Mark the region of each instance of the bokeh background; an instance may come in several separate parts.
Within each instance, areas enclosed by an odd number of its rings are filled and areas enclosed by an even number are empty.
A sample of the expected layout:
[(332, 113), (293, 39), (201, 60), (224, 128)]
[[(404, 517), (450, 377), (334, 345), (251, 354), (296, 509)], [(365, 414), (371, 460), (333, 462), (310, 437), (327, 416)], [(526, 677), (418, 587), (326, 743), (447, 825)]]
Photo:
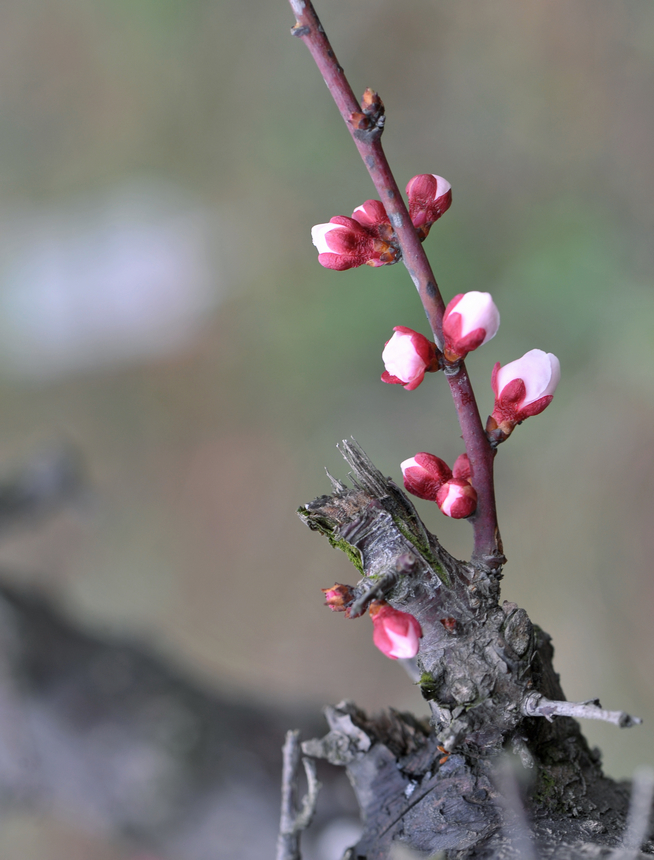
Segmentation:
[[(54, 440), (67, 439), (84, 452), (94, 502), (65, 510), (35, 531), (12, 534), (0, 546), (0, 564), (18, 583), (41, 589), (84, 626), (137, 636), (193, 676), (247, 699), (315, 707), (347, 697), (372, 710), (388, 705), (425, 713), (424, 705), (400, 669), (373, 649), (369, 620), (349, 622), (323, 608), (320, 588), (355, 579), (345, 559), (300, 523), (294, 509), (329, 489), (323, 466), (342, 478), (347, 473), (334, 444), (352, 434), (385, 473), (400, 479), (399, 461), (427, 449), (452, 462), (462, 448), (445, 381), (435, 376), (414, 393), (380, 383), (382, 346), (396, 324), (428, 331), (417, 296), (402, 266), (335, 273), (319, 268), (309, 228), (376, 195), (305, 46), (288, 36), (293, 14), (283, 0), (7, 0), (0, 6), (0, 458), (8, 471)], [(626, 778), (643, 760), (654, 764), (654, 598), (652, 506), (654, 483), (654, 7), (649, 0), (406, 0), (321, 0), (318, 10), (356, 93), (371, 85), (387, 105), (386, 149), (401, 187), (416, 173), (439, 172), (453, 184), (454, 204), (426, 241), (445, 298), (470, 289), (491, 290), (503, 316), (499, 335), (468, 362), (484, 416), (491, 410), (490, 369), (536, 347), (559, 355), (564, 375), (552, 407), (520, 428), (497, 456), (498, 502), (507, 557), (504, 596), (521, 604), (555, 639), (556, 663), (569, 699), (592, 698), (645, 717), (644, 727), (628, 732), (593, 724), (583, 726), (592, 743), (601, 745), (609, 774)], [(2, 857), (114, 857), (79, 830), (22, 816), (0, 831)], [(455, 556), (470, 553), (470, 528), (419, 502), (426, 521)]]

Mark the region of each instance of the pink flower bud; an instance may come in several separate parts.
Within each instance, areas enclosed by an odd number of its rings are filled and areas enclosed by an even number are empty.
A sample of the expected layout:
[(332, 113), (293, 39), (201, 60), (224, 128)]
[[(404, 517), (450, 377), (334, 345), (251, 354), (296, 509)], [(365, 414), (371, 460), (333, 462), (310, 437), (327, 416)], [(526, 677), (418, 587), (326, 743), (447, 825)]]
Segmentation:
[(467, 453), (462, 453), (456, 460), (453, 466), (452, 471), (452, 477), (466, 480), (470, 482), (471, 481), (472, 473), (471, 467)]
[(463, 357), (469, 352), (488, 342), (497, 333), (500, 322), (499, 312), (489, 293), (472, 291), (454, 297), (447, 306), (443, 319), (444, 353), (449, 360), (453, 361)]
[(319, 251), (318, 262), (325, 267), (341, 271), (364, 265), (379, 266), (395, 262), (398, 255), (397, 249), (393, 247), (386, 241), (377, 237), (377, 232), (355, 219), (344, 216), (335, 216), (326, 224), (315, 225), (312, 229), (312, 241)]
[(436, 501), (438, 492), (443, 484), (452, 478), (452, 472), (447, 464), (441, 459), (429, 453), (422, 452), (401, 463), (405, 487), (408, 492), (420, 498), (431, 501)]
[(347, 607), (354, 601), (354, 592), (351, 586), (337, 583), (329, 589), (321, 589), (325, 596), (325, 604), (333, 611), (346, 611)]
[(383, 602), (373, 602), (368, 610), (373, 622), (373, 641), (376, 646), (386, 656), (392, 659), (406, 659), (415, 657), (419, 650), (419, 641), (423, 634), (419, 622), (411, 615), (395, 609)]
[(386, 369), (381, 378), (385, 382), (392, 384), (401, 384), (408, 390), (414, 390), (423, 380), (425, 372), (439, 370), (438, 357), (435, 345), (422, 335), (406, 327), (397, 326), (393, 328), (395, 333), (386, 344), (382, 354), (382, 359)]
[(393, 236), (393, 232), (388, 215), (381, 201), (377, 200), (369, 200), (355, 209), (351, 217), (374, 235), (383, 239), (388, 239)]
[(409, 213), (413, 224), (422, 239), (426, 237), (432, 224), (441, 217), (450, 206), (452, 201), (452, 193), (450, 184), (442, 177), (430, 174), (424, 174), (413, 177), (405, 187), (409, 202)]
[(439, 508), (446, 516), (457, 519), (468, 517), (477, 509), (477, 493), (467, 480), (460, 478), (454, 478), (444, 484), (438, 491), (436, 500)]
[(516, 425), (529, 417), (540, 413), (549, 405), (560, 379), (560, 363), (556, 356), (535, 348), (521, 358), (502, 367), (497, 363), (492, 372), (492, 385), (495, 395), (495, 405), (491, 418), (507, 437)]

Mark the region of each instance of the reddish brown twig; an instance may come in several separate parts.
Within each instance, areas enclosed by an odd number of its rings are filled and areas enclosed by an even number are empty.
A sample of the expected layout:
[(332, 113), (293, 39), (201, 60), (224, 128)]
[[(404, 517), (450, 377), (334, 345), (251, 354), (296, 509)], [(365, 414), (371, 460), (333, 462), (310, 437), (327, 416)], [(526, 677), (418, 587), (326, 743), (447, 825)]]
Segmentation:
[[(442, 320), (445, 306), (430, 265), (384, 153), (380, 140), (383, 129), (383, 106), (377, 95), (368, 89), (360, 106), (334, 53), (310, 0), (289, 0), (297, 21), (292, 33), (304, 41), (316, 63), (343, 118), (384, 205), (396, 234), (404, 263), (417, 289), (437, 345), (442, 346)], [(494, 454), (483, 427), (473, 390), (463, 362), (448, 364), (445, 371), (455, 404), (464, 441), (473, 471), (472, 481), (478, 496), (477, 512), (470, 518), (474, 531), (473, 562), (488, 569), (498, 569), (504, 561), (496, 514), (493, 475)]]

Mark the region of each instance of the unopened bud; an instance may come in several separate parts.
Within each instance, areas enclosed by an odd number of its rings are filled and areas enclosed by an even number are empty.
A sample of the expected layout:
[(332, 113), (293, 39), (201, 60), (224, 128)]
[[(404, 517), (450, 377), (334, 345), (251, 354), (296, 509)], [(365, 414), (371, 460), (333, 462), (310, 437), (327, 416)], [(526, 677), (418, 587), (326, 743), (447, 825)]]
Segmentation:
[(419, 622), (411, 615), (392, 608), (389, 604), (380, 601), (371, 603), (369, 613), (373, 622), (373, 641), (376, 646), (383, 654), (391, 659), (406, 659), (415, 657), (419, 650), (420, 645), (419, 641), (423, 634)]
[(465, 294), (459, 294), (452, 299), (447, 306), (443, 319), (444, 355), (452, 362), (461, 358), (493, 338), (498, 330), (500, 322), (499, 312), (489, 293), (471, 291)]
[(441, 459), (429, 453), (422, 452), (409, 459), (402, 462), (401, 467), (403, 474), (404, 485), (407, 491), (420, 498), (431, 501), (436, 501), (438, 492), (443, 484), (452, 478), (452, 472), (447, 464)]
[(450, 206), (452, 201), (452, 193), (450, 184), (441, 176), (430, 174), (424, 174), (413, 177), (406, 186), (409, 205), (409, 212), (411, 220), (422, 240), (427, 236), (433, 223), (440, 218)]
[(436, 501), (442, 513), (449, 517), (456, 519), (465, 518), (473, 514), (477, 506), (477, 494), (471, 484), (465, 479), (454, 478), (442, 485), (438, 492)]
[(509, 435), (515, 426), (527, 418), (540, 413), (549, 405), (560, 379), (560, 363), (556, 356), (535, 348), (521, 358), (502, 367), (497, 363), (492, 372), (492, 387), (495, 394), (495, 406), (487, 426), (493, 431), (499, 431), (501, 440)]
[(472, 476), (472, 471), (467, 452), (458, 456), (452, 468), (452, 473), (453, 477), (470, 481)]
[(318, 262), (325, 267), (340, 271), (364, 265), (380, 266), (395, 261), (395, 252), (388, 243), (379, 239), (355, 219), (344, 216), (335, 216), (329, 223), (316, 225), (312, 229), (312, 241), (319, 251)]
[(406, 390), (414, 390), (423, 381), (425, 372), (432, 372), (439, 369), (438, 354), (435, 344), (422, 335), (408, 328), (398, 325), (394, 330), (394, 334), (384, 347), (382, 357), (386, 370), (381, 376), (382, 381), (392, 384), (402, 384)]

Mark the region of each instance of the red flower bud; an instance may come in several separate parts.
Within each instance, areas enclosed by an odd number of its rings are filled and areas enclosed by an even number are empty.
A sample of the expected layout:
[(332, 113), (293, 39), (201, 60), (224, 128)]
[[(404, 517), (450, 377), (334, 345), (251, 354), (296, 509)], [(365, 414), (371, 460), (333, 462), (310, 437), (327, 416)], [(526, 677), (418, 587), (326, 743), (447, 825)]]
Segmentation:
[(477, 493), (467, 480), (459, 478), (454, 478), (441, 486), (437, 494), (436, 500), (439, 508), (445, 515), (456, 519), (465, 518), (473, 514), (477, 506)]
[(419, 641), (423, 634), (419, 622), (411, 615), (392, 608), (389, 604), (382, 602), (373, 602), (368, 610), (373, 622), (373, 641), (376, 646), (383, 654), (391, 659), (405, 659), (415, 657), (419, 650)]
[(443, 484), (452, 478), (452, 472), (445, 462), (434, 455), (422, 451), (409, 459), (402, 462), (401, 467), (403, 473), (404, 485), (407, 491), (420, 498), (431, 501), (436, 501), (438, 492)]
[(467, 453), (464, 453), (458, 456), (452, 468), (452, 474), (454, 478), (463, 479), (470, 482), (472, 474), (471, 467)]
[(450, 207), (452, 200), (452, 193), (450, 184), (442, 177), (430, 174), (424, 174), (413, 177), (406, 186), (409, 203), (409, 215), (422, 240), (428, 235), (431, 226)]
[(386, 212), (380, 201), (369, 200), (355, 210), (351, 219), (345, 216), (335, 216), (326, 224), (315, 225), (312, 229), (312, 241), (319, 251), (319, 263), (325, 267), (341, 271), (366, 264), (376, 267), (396, 262), (400, 252), (395, 239), (395, 235)]
[(369, 200), (355, 209), (352, 214), (352, 218), (378, 238), (389, 241), (395, 238), (393, 229), (386, 211), (381, 201), (375, 200)]

